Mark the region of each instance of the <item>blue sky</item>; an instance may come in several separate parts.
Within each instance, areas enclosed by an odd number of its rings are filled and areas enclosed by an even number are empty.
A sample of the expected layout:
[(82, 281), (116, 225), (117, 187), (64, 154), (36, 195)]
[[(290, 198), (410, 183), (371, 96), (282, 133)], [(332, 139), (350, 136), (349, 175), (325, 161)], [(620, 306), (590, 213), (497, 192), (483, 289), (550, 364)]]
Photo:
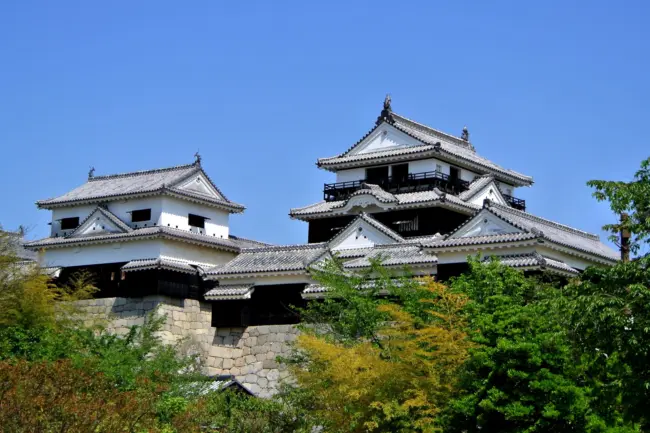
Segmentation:
[(373, 126), (386, 93), (391, 93), (395, 112), (456, 135), (466, 123), (478, 152), (504, 166), (535, 177), (535, 186), (518, 190), (530, 212), (596, 233), (613, 218), (606, 205), (594, 202), (584, 182), (592, 178), (630, 179), (642, 159), (649, 156), (650, 74), (650, 1), (442, 2), (421, 1), (293, 2), (142, 1), (86, 2), (21, 1), (0, 3), (0, 139), (3, 159), (0, 172), (0, 224), (9, 230), (26, 224), (31, 239), (46, 235), (49, 212), (36, 210), (34, 201), (64, 193), (84, 182), (91, 164), (98, 175), (189, 163), (199, 148), (205, 169), (229, 198), (246, 205), (248, 211), (231, 219), (232, 233), (275, 243), (306, 242), (307, 223), (289, 220), (288, 210), (321, 200), (323, 183), (334, 180), (334, 174), (316, 169), (315, 159), (343, 152)]

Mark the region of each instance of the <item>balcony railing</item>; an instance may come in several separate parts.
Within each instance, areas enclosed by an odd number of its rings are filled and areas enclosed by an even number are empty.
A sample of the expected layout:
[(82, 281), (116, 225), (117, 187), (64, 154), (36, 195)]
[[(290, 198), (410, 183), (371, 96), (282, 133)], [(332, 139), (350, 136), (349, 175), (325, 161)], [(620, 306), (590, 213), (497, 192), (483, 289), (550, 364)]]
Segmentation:
[(526, 209), (526, 205), (525, 200), (514, 197), (509, 195), (503, 194), (502, 195), (508, 204), (512, 207), (519, 210), (525, 211)]
[(324, 184), (324, 201), (330, 201), (345, 200), (353, 193), (359, 190), (364, 183), (379, 185), (384, 190), (391, 193), (403, 193), (424, 191), (428, 191), (437, 188), (449, 194), (458, 194), (468, 189), (469, 182), (456, 178), (452, 178), (448, 175), (443, 173), (432, 171), (434, 172), (411, 173), (406, 176), (393, 177), (389, 177), (378, 179), (371, 179), (343, 182), (328, 184)]

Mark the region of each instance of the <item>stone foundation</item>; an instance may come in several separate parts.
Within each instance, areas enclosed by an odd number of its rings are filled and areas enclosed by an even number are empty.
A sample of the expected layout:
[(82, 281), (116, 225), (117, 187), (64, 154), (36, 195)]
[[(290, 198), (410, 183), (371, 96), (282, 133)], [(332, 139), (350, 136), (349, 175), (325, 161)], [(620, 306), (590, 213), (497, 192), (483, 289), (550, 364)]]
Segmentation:
[(289, 343), (296, 338), (298, 331), (293, 325), (250, 326), (245, 328), (216, 328), (211, 326), (212, 309), (211, 304), (190, 299), (181, 300), (164, 296), (148, 296), (141, 298), (109, 298), (80, 301), (76, 303), (84, 314), (86, 324), (102, 322), (106, 325), (109, 332), (124, 334), (128, 332), (130, 326), (143, 324), (147, 314), (158, 307), (157, 314), (168, 316), (160, 335), (163, 341), (168, 344), (180, 343), (180, 348), (187, 353), (199, 353), (206, 367), (206, 374), (213, 375), (227, 374), (235, 376), (244, 386), (256, 395), (263, 397), (271, 396), (276, 392), (281, 381), (289, 376), (285, 367), (277, 362), (276, 357), (289, 354)]

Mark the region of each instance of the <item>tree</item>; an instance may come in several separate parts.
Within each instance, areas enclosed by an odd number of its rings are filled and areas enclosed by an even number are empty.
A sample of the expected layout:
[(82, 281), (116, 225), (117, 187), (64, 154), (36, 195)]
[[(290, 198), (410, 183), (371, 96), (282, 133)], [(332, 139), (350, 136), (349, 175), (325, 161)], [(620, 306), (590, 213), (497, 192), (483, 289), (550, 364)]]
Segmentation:
[(555, 296), (556, 290), (544, 287), (538, 280), (524, 276), (522, 272), (506, 267), (495, 261), (485, 264), (472, 258), (469, 272), (451, 281), (452, 289), (468, 295), (471, 300), (466, 309), (468, 322), (476, 347), (470, 351), (471, 355), (461, 371), (460, 391), (446, 413), (445, 432), (575, 432), (595, 430), (601, 426), (590, 410), (589, 401), (589, 389), (582, 384), (580, 366), (575, 364), (571, 346), (551, 304), (544, 301), (547, 296)]
[(622, 229), (628, 231), (632, 236), (631, 248), (633, 252), (637, 252), (643, 243), (647, 243), (650, 238), (650, 158), (641, 162), (641, 167), (635, 174), (632, 181), (628, 182), (621, 181), (591, 180), (587, 184), (595, 189), (593, 196), (599, 201), (607, 201), (615, 215), (627, 214), (629, 216), (614, 223), (605, 225), (603, 229), (611, 232), (610, 238), (615, 244)]
[(297, 341), (297, 352), (292, 365), (292, 371), (303, 393), (308, 394), (308, 406), (313, 416), (330, 432), (432, 432), (437, 430), (437, 415), (451, 395), (455, 380), (455, 371), (464, 361), (470, 344), (463, 330), (462, 310), (467, 299), (464, 295), (449, 292), (446, 287), (432, 280), (399, 279), (375, 262), (370, 272), (362, 276), (348, 276), (336, 262), (331, 262), (323, 272), (315, 272), (320, 283), (328, 287), (328, 295), (324, 301), (311, 304), (305, 316), (320, 319), (319, 326), (308, 326)]
[[(650, 431), (650, 417), (647, 411), (647, 403), (650, 399), (650, 312), (650, 255), (645, 255), (628, 262), (621, 262), (611, 267), (595, 267), (587, 269), (578, 280), (567, 286), (558, 300), (568, 330), (576, 351), (576, 356), (582, 360), (593, 389), (594, 405), (603, 417), (613, 424), (634, 424), (642, 431)], [(645, 159), (631, 182), (622, 182), (598, 180), (590, 181), (589, 185), (595, 188), (594, 196), (599, 200), (608, 201), (613, 212), (617, 215), (628, 212), (629, 218), (603, 227), (612, 232), (614, 239), (620, 230), (628, 230), (632, 237), (632, 250), (639, 252), (650, 243), (650, 159)]]

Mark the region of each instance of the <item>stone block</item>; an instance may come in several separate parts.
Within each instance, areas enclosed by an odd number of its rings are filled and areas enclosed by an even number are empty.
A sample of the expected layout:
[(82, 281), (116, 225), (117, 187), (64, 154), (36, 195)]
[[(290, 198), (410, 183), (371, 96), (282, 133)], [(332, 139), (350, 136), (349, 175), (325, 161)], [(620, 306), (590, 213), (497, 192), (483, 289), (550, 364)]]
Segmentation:
[(240, 358), (235, 358), (235, 363), (233, 364), (237, 367), (243, 367), (246, 363), (245, 358), (243, 357), (238, 357)]
[(243, 358), (245, 359), (245, 363), (248, 364), (254, 363), (256, 360), (256, 356), (254, 355), (247, 355)]
[(263, 325), (265, 326), (258, 326), (257, 329), (259, 333), (259, 335), (265, 335), (269, 334), (270, 330), (269, 331), (269, 326)]
[(226, 359), (223, 360), (223, 369), (229, 369), (233, 367), (234, 365), (234, 361), (231, 359), (226, 358)]
[(263, 368), (266, 369), (276, 369), (278, 368), (278, 364), (275, 359), (267, 359), (263, 361)]
[(245, 382), (252, 383), (256, 383), (258, 379), (257, 375), (253, 374), (249, 374), (244, 378)]
[[(244, 346), (248, 347), (252, 347), (257, 345), (258, 343), (258, 339), (257, 337), (253, 337), (251, 336), (244, 341)], [(262, 342), (261, 344), (263, 344)]]
[(249, 327), (248, 330), (249, 335), (252, 337), (256, 337), (260, 335), (258, 330), (257, 327)]
[(255, 383), (248, 385), (247, 387), (252, 394), (257, 395), (261, 392), (261, 390), (260, 386)]
[(256, 373), (262, 370), (263, 368), (262, 362), (260, 361), (261, 362), (256, 362), (253, 364), (252, 365), (252, 372), (255, 373)]
[(268, 375), (267, 373), (267, 378), (270, 382), (275, 381), (277, 381), (279, 378), (279, 370), (275, 369), (271, 369), (273, 370), (269, 370)]
[(266, 378), (268, 374), (269, 370), (267, 369), (262, 369), (256, 374), (260, 377), (262, 377)]
[(260, 353), (256, 355), (255, 356), (256, 361), (265, 361), (267, 358), (267, 354), (265, 353)]
[(265, 388), (268, 384), (268, 380), (265, 378), (259, 377), (257, 381), (257, 383), (260, 387)]

